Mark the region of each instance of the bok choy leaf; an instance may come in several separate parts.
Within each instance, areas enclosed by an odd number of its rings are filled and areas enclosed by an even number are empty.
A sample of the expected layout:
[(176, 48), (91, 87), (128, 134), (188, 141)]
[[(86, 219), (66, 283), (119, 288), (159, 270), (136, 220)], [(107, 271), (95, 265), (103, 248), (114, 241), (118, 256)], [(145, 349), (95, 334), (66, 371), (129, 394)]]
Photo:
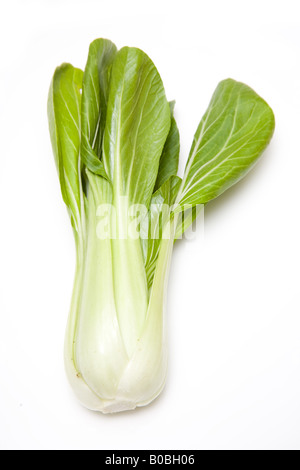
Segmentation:
[(49, 89), (48, 112), (50, 135), (63, 198), (69, 212), (75, 237), (77, 261), (73, 292), (65, 339), (65, 365), (69, 380), (78, 398), (86, 407), (106, 413), (124, 411), (148, 404), (158, 396), (165, 383), (167, 370), (166, 303), (167, 284), (174, 242), (179, 240), (207, 203), (244, 177), (257, 161), (270, 141), (274, 130), (274, 115), (267, 103), (249, 87), (231, 79), (224, 80), (218, 86), (196, 132), (183, 176), (178, 176), (180, 141), (174, 114), (174, 103), (167, 100), (162, 80), (152, 60), (139, 48), (125, 47), (120, 50), (108, 39), (96, 39), (90, 47), (84, 72), (66, 63), (56, 69)]

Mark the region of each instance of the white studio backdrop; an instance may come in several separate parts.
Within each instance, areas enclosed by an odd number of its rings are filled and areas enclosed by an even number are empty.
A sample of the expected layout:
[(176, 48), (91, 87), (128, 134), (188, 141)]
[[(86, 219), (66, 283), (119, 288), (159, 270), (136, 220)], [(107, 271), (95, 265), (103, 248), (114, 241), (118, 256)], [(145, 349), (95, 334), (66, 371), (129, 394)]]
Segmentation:
[[(300, 19), (297, 0), (208, 1), (64, 0), (1, 0), (0, 5), (0, 121), (1, 143), (0, 198), (1, 219), (0, 246), (0, 449), (300, 449), (300, 302), (299, 298), (300, 234), (299, 197)], [(98, 37), (108, 37), (120, 47), (127, 45), (140, 47), (153, 59), (163, 79), (168, 99), (176, 101), (176, 117), (181, 136), (181, 174), (198, 124), (219, 81), (229, 77), (247, 83), (270, 104), (276, 116), (276, 128), (273, 140), (256, 168), (239, 184), (208, 206), (205, 211), (205, 234), (175, 247), (168, 295), (169, 373), (166, 387), (160, 398), (146, 408), (113, 416), (105, 416), (85, 410), (75, 399), (65, 377), (63, 361), (63, 341), (73, 282), (75, 254), (69, 220), (63, 204), (49, 139), (46, 109), (48, 88), (55, 67), (65, 61), (84, 68), (90, 41)]]

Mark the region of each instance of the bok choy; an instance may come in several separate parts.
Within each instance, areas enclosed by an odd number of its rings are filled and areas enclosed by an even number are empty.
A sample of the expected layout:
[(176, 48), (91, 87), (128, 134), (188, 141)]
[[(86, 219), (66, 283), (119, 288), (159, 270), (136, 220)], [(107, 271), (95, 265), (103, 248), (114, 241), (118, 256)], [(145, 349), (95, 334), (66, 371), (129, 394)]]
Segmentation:
[(160, 75), (149, 57), (137, 48), (125, 47), (120, 50), (109, 40), (97, 39), (90, 46), (85, 71), (66, 63), (56, 69), (50, 87), (48, 102), (48, 115), (51, 140), (63, 198), (69, 213), (76, 243), (77, 264), (72, 301), (66, 332), (65, 349), (65, 362), (68, 378), (80, 401), (88, 408), (106, 413), (132, 409), (149, 403), (159, 394), (165, 383), (167, 364), (165, 313), (167, 280), (174, 241), (180, 238), (199, 213), (199, 208), (218, 196), (238, 181), (253, 167), (271, 139), (274, 129), (274, 115), (268, 104), (245, 84), (229, 79), (219, 83), (195, 134), (183, 177), (177, 176), (179, 155), (179, 134), (174, 115), (174, 102), (168, 102)]

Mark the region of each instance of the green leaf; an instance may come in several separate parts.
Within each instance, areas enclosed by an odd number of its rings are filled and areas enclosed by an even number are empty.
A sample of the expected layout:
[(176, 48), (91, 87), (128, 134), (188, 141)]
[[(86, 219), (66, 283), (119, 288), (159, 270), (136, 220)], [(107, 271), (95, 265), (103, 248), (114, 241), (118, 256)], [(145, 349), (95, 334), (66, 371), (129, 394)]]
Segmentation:
[(194, 205), (190, 207), (185, 207), (179, 215), (177, 223), (175, 237), (175, 241), (182, 238), (183, 235), (193, 223), (197, 218), (205, 206), (200, 204), (198, 205)]
[(213, 96), (207, 111), (202, 119), (195, 135), (185, 173), (181, 190), (180, 204), (204, 204), (218, 196), (231, 186), (236, 183), (252, 168), (271, 139), (274, 129), (274, 115), (267, 103), (250, 88), (242, 83), (227, 78), (219, 84)]
[(154, 190), (155, 191), (161, 187), (172, 175), (177, 175), (179, 160), (180, 144), (180, 140), (178, 128), (174, 117), (173, 112), (175, 103), (174, 101), (169, 103), (170, 104), (171, 118), (171, 127), (166, 141), (164, 147), (160, 160), (159, 168), (156, 182)]
[(117, 200), (121, 196), (128, 196), (130, 204), (144, 204), (147, 208), (150, 202), (157, 176), (160, 158), (170, 129), (170, 110), (161, 79), (154, 64), (145, 53), (138, 49), (125, 47), (117, 53), (112, 69), (103, 149), (104, 149), (103, 159), (106, 171), (113, 184), (114, 190), (114, 196)]
[(152, 283), (161, 244), (163, 230), (167, 222), (169, 222), (171, 210), (176, 198), (182, 179), (176, 176), (171, 176), (152, 196), (151, 202), (148, 214), (148, 219), (142, 228), (142, 243), (145, 262), (145, 267), (147, 275), (148, 286), (150, 287)]
[(73, 223), (78, 231), (80, 223), (81, 201), (81, 186), (79, 166), (80, 132), (81, 94), (83, 72), (69, 64), (64, 64), (59, 67), (55, 71), (49, 92), (48, 103), (48, 115), (50, 134), (56, 165), (57, 166), (63, 199), (71, 213)]
[(82, 121), (81, 128), (82, 132), (81, 155), (83, 162), (89, 170), (96, 174), (107, 177), (101, 159), (103, 134), (105, 126), (108, 95), (111, 67), (117, 51), (116, 47), (111, 41), (103, 39), (97, 39), (91, 43), (88, 58), (83, 77), (82, 96)]

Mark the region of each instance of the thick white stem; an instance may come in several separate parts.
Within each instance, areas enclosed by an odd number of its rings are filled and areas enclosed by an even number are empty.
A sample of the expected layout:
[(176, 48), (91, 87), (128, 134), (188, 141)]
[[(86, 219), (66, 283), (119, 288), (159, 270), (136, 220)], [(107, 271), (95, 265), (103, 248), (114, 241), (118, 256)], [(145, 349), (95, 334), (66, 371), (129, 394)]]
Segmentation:
[(86, 242), (77, 244), (77, 267), (71, 309), (67, 329), (65, 348), (65, 361), (69, 380), (79, 399), (86, 407), (106, 413), (126, 410), (145, 405), (158, 396), (165, 383), (167, 364), (167, 349), (165, 319), (165, 309), (168, 274), (173, 245), (175, 221), (171, 223), (171, 237), (162, 240), (161, 247), (149, 300), (141, 251), (140, 240), (101, 238), (97, 232), (97, 209), (99, 201), (110, 202), (110, 185), (104, 180), (90, 175), (91, 184), (88, 197), (87, 226)]

